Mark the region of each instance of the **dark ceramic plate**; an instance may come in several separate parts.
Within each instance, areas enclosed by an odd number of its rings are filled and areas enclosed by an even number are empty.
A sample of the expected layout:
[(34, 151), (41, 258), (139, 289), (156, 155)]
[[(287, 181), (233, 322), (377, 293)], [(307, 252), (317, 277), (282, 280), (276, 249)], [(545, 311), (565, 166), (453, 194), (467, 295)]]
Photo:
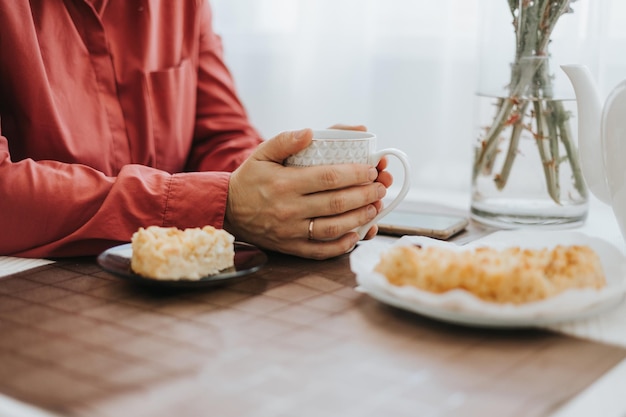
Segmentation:
[(266, 254), (253, 245), (235, 241), (234, 247), (235, 253), (234, 266), (219, 273), (196, 280), (159, 280), (144, 277), (133, 272), (130, 265), (132, 250), (130, 243), (121, 245), (108, 249), (98, 256), (97, 261), (102, 269), (130, 282), (153, 286), (187, 288), (223, 285), (233, 283), (261, 269), (267, 261)]

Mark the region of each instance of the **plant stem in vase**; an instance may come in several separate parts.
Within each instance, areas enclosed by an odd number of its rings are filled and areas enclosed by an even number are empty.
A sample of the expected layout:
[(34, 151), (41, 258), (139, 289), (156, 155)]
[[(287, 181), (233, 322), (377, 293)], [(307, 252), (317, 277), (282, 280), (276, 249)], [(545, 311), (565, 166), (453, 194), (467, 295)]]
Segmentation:
[(527, 225), (576, 225), (585, 220), (587, 209), (587, 190), (581, 172), (576, 141), (572, 133), (572, 111), (566, 107), (566, 99), (555, 97), (553, 89), (554, 77), (550, 68), (551, 61), (548, 49), (552, 32), (560, 17), (571, 12), (570, 0), (507, 0), (515, 30), (515, 55), (510, 70), (510, 80), (505, 97), (484, 97), (495, 104), (495, 114), (488, 125), (483, 128), (475, 152), (472, 181), (472, 216), (479, 221), (499, 226), (512, 227)]

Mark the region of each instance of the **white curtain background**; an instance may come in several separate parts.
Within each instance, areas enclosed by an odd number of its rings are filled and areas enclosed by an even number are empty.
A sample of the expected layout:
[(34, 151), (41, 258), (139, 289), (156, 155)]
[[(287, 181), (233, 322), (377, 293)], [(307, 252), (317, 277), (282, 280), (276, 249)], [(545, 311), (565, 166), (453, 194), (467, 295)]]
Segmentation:
[[(233, 74), (239, 92), (253, 122), (266, 139), (284, 130), (326, 127), (336, 123), (364, 124), (379, 137), (378, 147), (398, 147), (408, 154), (412, 164), (414, 189), (425, 187), (443, 187), (454, 190), (468, 190), (473, 146), (477, 127), (474, 111), (475, 93), (487, 74), (481, 67), (507, 57), (513, 47), (513, 30), (506, 0), (212, 0), (216, 30), (223, 38), (226, 60)], [(622, 0), (578, 0), (571, 5), (575, 12), (561, 18), (554, 34), (553, 48), (555, 63), (585, 63), (593, 70), (604, 96), (626, 75), (626, 2)], [(390, 157), (391, 171), (397, 178), (401, 176), (400, 169)], [(564, 53), (557, 56), (556, 49)]]

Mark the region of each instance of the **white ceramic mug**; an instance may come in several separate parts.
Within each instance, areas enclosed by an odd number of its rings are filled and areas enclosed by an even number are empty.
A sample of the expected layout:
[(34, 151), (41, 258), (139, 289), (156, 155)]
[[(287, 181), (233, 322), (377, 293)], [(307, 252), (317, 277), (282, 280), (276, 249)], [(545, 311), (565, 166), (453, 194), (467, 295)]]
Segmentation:
[(370, 132), (353, 131), (336, 129), (324, 129), (322, 130), (313, 130), (313, 141), (307, 148), (287, 158), (284, 162), (284, 166), (301, 167), (324, 165), (358, 163), (376, 166), (383, 157), (387, 155), (395, 156), (402, 164), (404, 171), (403, 183), (400, 191), (396, 197), (382, 210), (377, 215), (372, 221), (356, 229), (356, 230), (362, 240), (369, 229), (392, 210), (404, 199), (410, 188), (411, 170), (407, 155), (401, 150), (394, 148), (388, 148), (376, 151), (376, 135)]

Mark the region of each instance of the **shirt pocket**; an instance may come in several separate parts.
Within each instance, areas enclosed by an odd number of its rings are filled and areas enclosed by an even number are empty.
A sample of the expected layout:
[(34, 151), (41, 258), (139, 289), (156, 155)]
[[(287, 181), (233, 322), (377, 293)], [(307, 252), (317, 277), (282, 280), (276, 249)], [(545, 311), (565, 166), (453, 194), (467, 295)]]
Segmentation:
[(153, 141), (154, 139), (155, 167), (172, 173), (181, 171), (184, 167), (192, 144), (195, 119), (196, 95), (196, 84), (197, 76), (190, 59), (185, 59), (178, 66), (148, 73), (146, 77)]

